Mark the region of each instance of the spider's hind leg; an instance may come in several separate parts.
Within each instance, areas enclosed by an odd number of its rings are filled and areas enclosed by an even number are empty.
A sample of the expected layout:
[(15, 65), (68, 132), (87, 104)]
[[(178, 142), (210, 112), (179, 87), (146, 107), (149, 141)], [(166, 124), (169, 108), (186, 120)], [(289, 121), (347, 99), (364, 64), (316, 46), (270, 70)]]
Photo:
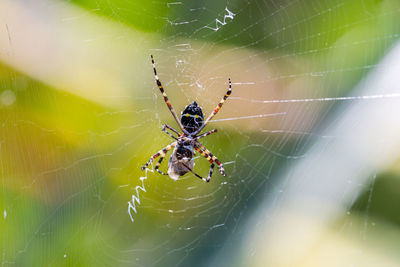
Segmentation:
[(228, 80), (229, 86), (228, 90), (221, 100), (217, 106), (214, 110), (204, 122), (204, 124), (194, 133), (197, 134), (208, 124), (208, 123), (218, 112), (221, 108), (224, 103), (231, 94), (232, 90), (232, 83), (230, 79), (230, 77)]
[(160, 91), (163, 96), (164, 100), (167, 105), (168, 108), (178, 124), (183, 132), (186, 134), (189, 134), (184, 128), (173, 107), (169, 100), (167, 95), (159, 79), (155, 65), (154, 59), (152, 55), (151, 54), (151, 58), (154, 74), (154, 78), (155, 76), (156, 83)]

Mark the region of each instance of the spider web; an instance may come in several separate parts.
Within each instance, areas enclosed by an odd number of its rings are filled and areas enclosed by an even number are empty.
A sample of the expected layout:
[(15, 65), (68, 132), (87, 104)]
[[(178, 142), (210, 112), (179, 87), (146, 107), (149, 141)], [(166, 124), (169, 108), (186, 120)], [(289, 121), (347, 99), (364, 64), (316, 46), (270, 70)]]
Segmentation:
[[(397, 119), (400, 111), (399, 72), (400, 3), (391, 0), (199, 1), (162, 1), (141, 3), (123, 0), (25, 1), (4, 0), (0, 5), (0, 152), (0, 207), (1, 263), (6, 266), (45, 265), (120, 266), (319, 266), (327, 265), (394, 266), (399, 264), (400, 219), (394, 203), (400, 201), (396, 193), (399, 188), (398, 150), (400, 131)], [(213, 110), (228, 88), (228, 78), (232, 79), (232, 95), (204, 130), (219, 129), (217, 133), (200, 140), (224, 165), (227, 175), (223, 178), (215, 168), (211, 183), (205, 183), (190, 173), (175, 181), (154, 171), (152, 166), (143, 172), (139, 169), (153, 154), (173, 141), (160, 130), (164, 123), (177, 127), (154, 81), (150, 58), (154, 54), (158, 75), (172, 104), (179, 115), (186, 105), (194, 101), (200, 104), (206, 117)], [(202, 156), (196, 155), (194, 171), (207, 177), (210, 164)], [(166, 173), (170, 151), (160, 167)]]

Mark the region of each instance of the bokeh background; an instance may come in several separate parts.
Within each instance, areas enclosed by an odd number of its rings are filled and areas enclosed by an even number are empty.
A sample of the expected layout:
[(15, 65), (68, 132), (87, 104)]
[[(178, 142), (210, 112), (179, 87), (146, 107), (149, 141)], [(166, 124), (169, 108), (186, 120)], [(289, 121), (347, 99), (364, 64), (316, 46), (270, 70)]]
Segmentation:
[[(396, 0), (277, 0), (231, 1), (21, 0), (1, 0), (0, 5), (0, 261), (2, 266), (400, 266), (400, 128), (399, 124), (400, 104), (400, 2)], [(206, 129), (218, 128), (218, 133), (203, 139), (203, 143), (224, 163), (227, 176), (223, 177), (215, 170), (211, 183), (205, 183), (189, 173), (176, 181), (148, 170), (143, 173), (140, 168), (152, 154), (172, 141), (161, 130), (163, 122), (177, 127), (154, 81), (149, 54), (154, 55), (160, 78), (172, 103), (179, 114), (189, 102), (197, 101), (206, 113), (211, 112), (226, 91), (228, 77), (233, 81), (233, 94)], [(206, 176), (210, 164), (197, 156), (195, 171)], [(160, 169), (167, 171), (167, 158)]]

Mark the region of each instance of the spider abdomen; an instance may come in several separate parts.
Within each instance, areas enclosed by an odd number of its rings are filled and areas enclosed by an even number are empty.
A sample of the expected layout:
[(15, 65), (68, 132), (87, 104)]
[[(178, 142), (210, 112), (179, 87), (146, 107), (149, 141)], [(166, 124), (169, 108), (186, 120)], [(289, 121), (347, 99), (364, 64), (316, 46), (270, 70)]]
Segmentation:
[(194, 102), (187, 106), (183, 112), (182, 113), (181, 118), (181, 122), (184, 128), (190, 133), (196, 132), (204, 123), (204, 118), (201, 107), (194, 101)]

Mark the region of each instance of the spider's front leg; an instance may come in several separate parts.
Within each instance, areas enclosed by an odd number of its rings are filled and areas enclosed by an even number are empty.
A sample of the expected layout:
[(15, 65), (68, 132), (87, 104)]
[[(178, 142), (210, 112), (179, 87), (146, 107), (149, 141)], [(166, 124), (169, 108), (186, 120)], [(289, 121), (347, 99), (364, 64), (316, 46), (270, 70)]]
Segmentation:
[(156, 171), (157, 171), (162, 174), (166, 174), (159, 170), (159, 167), (162, 161), (165, 157), (166, 153), (178, 143), (175, 141), (164, 148), (160, 150), (151, 157), (146, 164), (144, 164), (141, 168), (142, 171), (146, 169), (153, 161), (155, 159), (160, 156), (160, 158), (155, 167)]
[(207, 177), (208, 182), (211, 178), (213, 171), (214, 165), (215, 167), (214, 162), (218, 165), (219, 170), (221, 174), (221, 175), (226, 176), (223, 166), (223, 165), (218, 159), (218, 158), (213, 155), (208, 149), (198, 142), (197, 141), (194, 147), (197, 151), (211, 163), (208, 179)]

